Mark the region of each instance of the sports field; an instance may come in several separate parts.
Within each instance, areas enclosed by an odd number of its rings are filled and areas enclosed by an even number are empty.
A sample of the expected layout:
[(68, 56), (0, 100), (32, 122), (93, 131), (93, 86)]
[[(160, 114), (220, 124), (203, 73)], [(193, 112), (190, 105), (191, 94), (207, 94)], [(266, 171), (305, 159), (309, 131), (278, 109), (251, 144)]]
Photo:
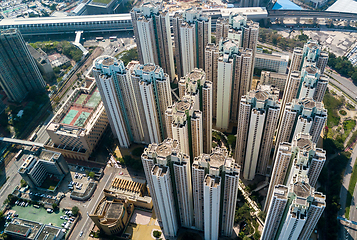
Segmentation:
[(82, 112), (79, 116), (77, 120), (75, 121), (74, 126), (82, 127), (83, 126), (85, 121), (86, 121), (90, 114), (89, 112)]
[(62, 123), (66, 124), (70, 124), (75, 116), (77, 115), (78, 111), (76, 110), (72, 110), (74, 109), (70, 110), (64, 118), (63, 117)]
[(81, 94), (76, 101), (76, 104), (80, 104), (79, 105), (83, 104), (83, 103), (86, 99), (88, 95), (86, 94)]
[(92, 95), (88, 101), (85, 105), (85, 107), (91, 108), (95, 108), (99, 103), (101, 100), (100, 94), (98, 90), (94, 91)]
[(28, 207), (23, 207), (15, 205), (10, 209), (16, 211), (16, 214), (18, 214), (20, 219), (21, 218), (46, 224), (51, 223), (57, 227), (61, 227), (61, 225), (65, 220), (60, 219), (60, 215), (61, 216), (65, 214), (59, 210), (58, 213), (52, 212), (54, 213), (47, 213), (46, 209), (42, 207), (38, 208), (38, 209), (33, 207), (33, 205), (29, 205)]

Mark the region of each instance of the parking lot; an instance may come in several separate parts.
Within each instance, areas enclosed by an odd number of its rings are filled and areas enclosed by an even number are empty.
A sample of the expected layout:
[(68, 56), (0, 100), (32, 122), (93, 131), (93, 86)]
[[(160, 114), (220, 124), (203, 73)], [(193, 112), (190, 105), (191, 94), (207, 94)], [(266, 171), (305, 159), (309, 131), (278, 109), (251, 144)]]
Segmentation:
[(34, 205), (30, 204), (26, 207), (23, 206), (19, 205), (15, 205), (8, 211), (13, 213), (12, 217), (13, 215), (17, 216), (19, 218), (29, 220), (46, 224), (50, 223), (55, 226), (69, 229), (75, 217), (71, 217), (64, 212), (60, 210), (50, 213), (48, 213), (46, 209), (42, 207), (36, 208), (35, 209)]

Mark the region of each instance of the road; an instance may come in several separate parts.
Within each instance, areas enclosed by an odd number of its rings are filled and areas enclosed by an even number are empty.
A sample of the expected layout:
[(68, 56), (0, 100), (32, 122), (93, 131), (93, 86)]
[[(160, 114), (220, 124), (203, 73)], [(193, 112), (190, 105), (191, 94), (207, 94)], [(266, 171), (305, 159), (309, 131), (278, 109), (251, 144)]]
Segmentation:
[[(341, 76), (333, 72), (330, 72), (325, 70), (325, 74), (326, 73), (335, 79), (330, 78), (330, 82), (338, 87), (352, 98), (356, 100), (357, 94), (357, 87), (351, 80)], [(328, 67), (327, 69), (329, 69)]]
[[(343, 216), (345, 211), (348, 186), (349, 186), (351, 176), (353, 168), (355, 164), (357, 156), (357, 146), (355, 146), (351, 155), (351, 158), (347, 166), (345, 171), (340, 193), (340, 204), (341, 206), (339, 214), (341, 216)], [(357, 226), (349, 223), (341, 222), (342, 226), (342, 232), (339, 233), (342, 234), (342, 235), (341, 239), (357, 239)], [(357, 208), (356, 210), (357, 202), (357, 192), (356, 188), (355, 188), (350, 208), (350, 215), (349, 220), (356, 221), (357, 221)]]
[[(87, 213), (91, 213), (97, 205), (100, 200), (103, 196), (102, 190), (107, 187), (111, 182), (113, 178), (119, 170), (115, 168), (106, 168), (105, 173), (98, 185), (96, 190), (93, 195), (92, 198), (85, 202), (77, 201), (65, 198), (60, 203), (61, 207), (65, 207), (70, 208), (74, 206), (78, 206), (82, 215), (80, 220), (75, 227), (69, 239), (72, 240), (86, 239), (88, 236), (94, 224), (90, 218), (88, 217)], [(83, 230), (83, 235), (81, 238), (79, 235)]]

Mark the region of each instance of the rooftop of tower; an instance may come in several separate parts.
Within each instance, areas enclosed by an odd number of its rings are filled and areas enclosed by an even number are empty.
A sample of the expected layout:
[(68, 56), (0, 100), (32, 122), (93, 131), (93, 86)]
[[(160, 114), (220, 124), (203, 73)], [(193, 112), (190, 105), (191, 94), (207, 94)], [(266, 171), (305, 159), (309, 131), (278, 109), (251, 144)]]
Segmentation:
[(220, 183), (221, 178), (213, 175), (206, 175), (205, 180), (205, 185), (210, 187), (214, 187), (216, 188)]
[(155, 70), (156, 66), (153, 64), (144, 64), (146, 65), (142, 65), (142, 70), (145, 72), (151, 72)]
[(179, 143), (178, 142), (177, 140), (167, 139), (166, 140), (158, 145), (156, 149), (156, 152), (158, 156), (166, 157), (172, 154), (173, 149), (175, 149), (177, 148)]
[(306, 67), (305, 70), (307, 73), (312, 74), (316, 74), (318, 70), (316, 67), (311, 65), (311, 66)]
[(203, 75), (203, 71), (202, 71), (198, 69), (194, 69), (194, 70), (190, 72), (187, 76), (191, 81), (196, 81), (201, 79)]
[(160, 165), (160, 166), (156, 164), (153, 168), (152, 170), (152, 174), (158, 176), (163, 176), (167, 173), (168, 167), (166, 166)]
[(183, 111), (183, 112), (190, 109), (191, 105), (190, 102), (186, 101), (178, 101), (180, 102), (176, 102), (175, 106), (177, 111)]
[(309, 98), (303, 98), (303, 100), (302, 98), (300, 102), (304, 107), (308, 108), (312, 108), (316, 106), (316, 103), (313, 99)]
[(292, 190), (298, 197), (305, 198), (309, 197), (311, 195), (311, 191), (312, 189), (309, 183), (304, 181), (305, 180), (299, 179), (298, 180), (298, 181), (293, 184), (292, 189)]
[(102, 64), (106, 66), (109, 66), (114, 64), (115, 60), (113, 57), (107, 57), (102, 60)]
[(311, 150), (314, 148), (314, 144), (311, 140), (311, 136), (308, 134), (298, 134), (295, 141), (294, 141), (297, 147), (298, 147), (302, 150), (310, 151)]
[(308, 48), (309, 46), (310, 50), (311, 48), (315, 48), (319, 47), (319, 45), (317, 41), (313, 40), (309, 40), (306, 44)]

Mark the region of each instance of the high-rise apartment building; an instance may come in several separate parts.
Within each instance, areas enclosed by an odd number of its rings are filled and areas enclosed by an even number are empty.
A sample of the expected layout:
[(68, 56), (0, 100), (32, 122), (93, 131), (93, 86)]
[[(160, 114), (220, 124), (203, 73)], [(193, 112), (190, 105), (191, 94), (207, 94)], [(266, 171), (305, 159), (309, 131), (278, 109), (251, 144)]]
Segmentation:
[(183, 95), (178, 102), (168, 108), (165, 114), (166, 128), (168, 137), (179, 140), (182, 152), (191, 155), (192, 158), (199, 156), (202, 152), (211, 153), (212, 143), (212, 84), (208, 81), (206, 81), (206, 75), (202, 69), (194, 69), (184, 77), (180, 79), (179, 86), (180, 92), (180, 96)]
[(324, 107), (323, 102), (317, 102), (310, 98), (295, 99), (290, 103), (286, 104), (285, 109), (283, 110), (280, 128), (278, 130), (276, 143), (277, 145), (282, 142), (290, 142), (297, 134), (301, 132), (311, 134), (313, 143), (317, 143), (320, 137), (321, 132), (327, 120), (327, 111)]
[(128, 66), (128, 68), (125, 67), (123, 62), (112, 57), (105, 56), (107, 57), (100, 57), (95, 60), (93, 70), (93, 74), (96, 80), (99, 91), (103, 101), (111, 128), (114, 135), (118, 140), (121, 147), (129, 147), (132, 141), (139, 143), (144, 142), (144, 134), (140, 116), (133, 88), (133, 84), (127, 69), (140, 62), (131, 62)]
[(203, 151), (203, 141), (202, 112), (199, 110), (197, 100), (186, 95), (178, 102), (176, 102), (166, 110), (165, 116), (167, 133), (169, 139), (171, 138), (179, 140), (181, 152), (190, 155), (192, 154), (193, 158), (200, 155)]
[(43, 78), (38, 68), (34, 59), (31, 55), (19, 30), (18, 29), (10, 28), (11, 29), (1, 30), (0, 35), (0, 85), (11, 102), (21, 102), (26, 97), (28, 93), (32, 93), (44, 91), (45, 83)]
[(119, 141), (120, 146), (125, 147), (129, 147), (132, 142), (141, 143), (149, 143), (156, 142), (162, 139), (166, 136), (166, 129), (164, 117), (164, 113), (167, 107), (172, 104), (170, 86), (170, 82), (168, 74), (164, 73), (162, 68), (153, 64), (140, 65), (139, 62), (132, 61), (125, 67), (122, 61), (107, 56), (97, 58), (94, 63), (93, 74), (96, 80), (100, 94), (102, 97), (110, 125), (114, 135)]
[[(269, 188), (266, 199), (265, 204), (265, 209), (269, 208), (270, 201), (273, 196), (274, 188), (279, 185), (288, 185), (292, 177), (298, 172), (309, 177), (309, 182), (312, 187), (315, 187), (319, 176), (326, 160), (326, 154), (325, 150), (316, 147), (316, 144), (311, 141), (311, 136), (308, 134), (299, 133), (294, 139), (291, 143), (284, 142), (279, 144), (274, 164), (273, 172), (272, 173)], [(292, 166), (289, 173), (289, 165), (293, 165)]]
[(175, 77), (175, 70), (173, 54), (173, 49), (171, 37), (170, 23), (169, 12), (161, 10), (161, 6), (155, 4), (151, 2), (143, 3), (140, 8), (133, 8), (131, 13), (133, 28), (136, 41), (140, 64), (147, 64), (149, 63), (158, 65), (163, 68), (164, 72), (168, 74), (172, 81)]
[(326, 206), (326, 196), (319, 192), (316, 192), (314, 188), (309, 183), (309, 178), (304, 175), (297, 174), (287, 186), (279, 185), (274, 187), (273, 197), (269, 207), (261, 239), (264, 240), (276, 239), (283, 240), (287, 239), (296, 240), (308, 240), (312, 232), (320, 218)]
[(238, 188), (240, 167), (235, 163), (233, 158), (228, 157), (228, 152), (226, 148), (218, 148), (213, 149), (211, 154), (203, 154), (196, 158), (192, 165), (193, 203), (194, 201), (194, 217), (195, 229), (204, 230), (205, 239), (218, 239), (218, 235), (228, 236), (232, 235)]
[(328, 81), (328, 76), (323, 75), (328, 59), (328, 53), (322, 51), (320, 45), (316, 42), (318, 41), (310, 40), (305, 44), (303, 49), (299, 48), (294, 49), (286, 86), (285, 86), (283, 99), (282, 106), (292, 101), (292, 99), (297, 98), (310, 97), (318, 101), (322, 101), (324, 95), (327, 87)]
[(178, 140), (167, 139), (159, 144), (153, 143), (147, 147), (141, 157), (150, 192), (153, 200), (154, 210), (158, 217), (158, 220), (162, 222), (164, 234), (168, 236), (174, 236), (178, 223), (182, 226), (199, 230), (204, 231), (205, 239), (218, 239), (219, 235), (230, 237), (232, 235), (237, 198), (240, 168), (235, 162), (234, 159), (229, 157), (227, 149), (218, 147), (212, 150), (212, 154), (202, 154), (196, 157), (191, 167), (189, 156), (181, 152)]
[(191, 8), (192, 9), (188, 9), (181, 13), (176, 12), (172, 19), (173, 29), (175, 45), (175, 54), (177, 73), (179, 79), (187, 74), (195, 68), (200, 68), (205, 69), (205, 51), (207, 44), (211, 43), (211, 20), (210, 16), (203, 14), (200, 10)]
[(267, 168), (269, 164), (270, 154), (273, 147), (273, 140), (276, 128), (279, 120), (280, 104), (278, 101), (279, 93), (279, 89), (266, 85), (260, 85), (257, 90), (253, 90), (241, 98), (238, 125), (237, 127), (239, 130), (237, 134), (235, 158), (236, 162), (243, 167), (243, 177), (246, 179), (252, 180), (257, 172), (263, 175), (267, 174)]
[(213, 99), (214, 103), (213, 105), (216, 106), (216, 116), (212, 117), (216, 119), (216, 127), (222, 129), (227, 129), (230, 121), (236, 122), (238, 118), (238, 110), (240, 97), (247, 93), (250, 89), (251, 85), (251, 76), (252, 52), (250, 49), (243, 49), (239, 47), (239, 43), (234, 40), (228, 40), (224, 41), (221, 40), (218, 48), (219, 54), (217, 65), (217, 79), (216, 84), (217, 88), (213, 90), (216, 92), (216, 99)]
[(228, 19), (221, 18), (217, 20), (216, 27), (216, 38), (219, 46), (209, 45), (206, 48), (206, 61), (207, 77), (213, 84), (213, 118), (216, 119), (216, 127), (227, 130), (229, 122), (237, 122), (238, 118), (239, 104), (240, 98), (250, 90), (254, 67), (255, 55), (259, 26), (253, 22), (247, 21), (246, 17), (240, 14), (230, 14)]
[(163, 165), (159, 165), (155, 164), (151, 171), (151, 174), (153, 186), (151, 187), (155, 189), (155, 201), (157, 201), (157, 205), (160, 209), (162, 226), (163, 226), (162, 230), (163, 230), (165, 236), (169, 236), (171, 237), (175, 236), (178, 230), (178, 225), (175, 208), (174, 202), (173, 189), (171, 183), (170, 172), (170, 168)]
[(172, 101), (170, 83), (170, 79), (167, 73), (165, 73), (161, 67), (153, 64), (146, 64), (142, 65), (138, 64), (130, 68), (129, 72), (138, 106), (139, 114), (142, 114), (142, 122), (146, 121), (146, 125), (144, 128), (144, 141), (147, 143), (159, 142), (166, 137), (165, 112), (168, 107), (172, 105)]
[[(171, 236), (175, 236), (178, 229), (178, 220), (182, 226), (188, 227), (192, 227), (193, 212), (192, 191), (191, 174), (190, 159), (188, 155), (181, 153), (178, 140), (166, 139), (165, 141), (159, 144), (154, 143), (149, 145), (144, 151), (141, 157), (151, 196), (153, 200), (154, 209), (159, 221), (162, 222), (164, 235)], [(180, 214), (178, 219), (176, 213)], [(173, 187), (171, 183), (176, 184)]]

